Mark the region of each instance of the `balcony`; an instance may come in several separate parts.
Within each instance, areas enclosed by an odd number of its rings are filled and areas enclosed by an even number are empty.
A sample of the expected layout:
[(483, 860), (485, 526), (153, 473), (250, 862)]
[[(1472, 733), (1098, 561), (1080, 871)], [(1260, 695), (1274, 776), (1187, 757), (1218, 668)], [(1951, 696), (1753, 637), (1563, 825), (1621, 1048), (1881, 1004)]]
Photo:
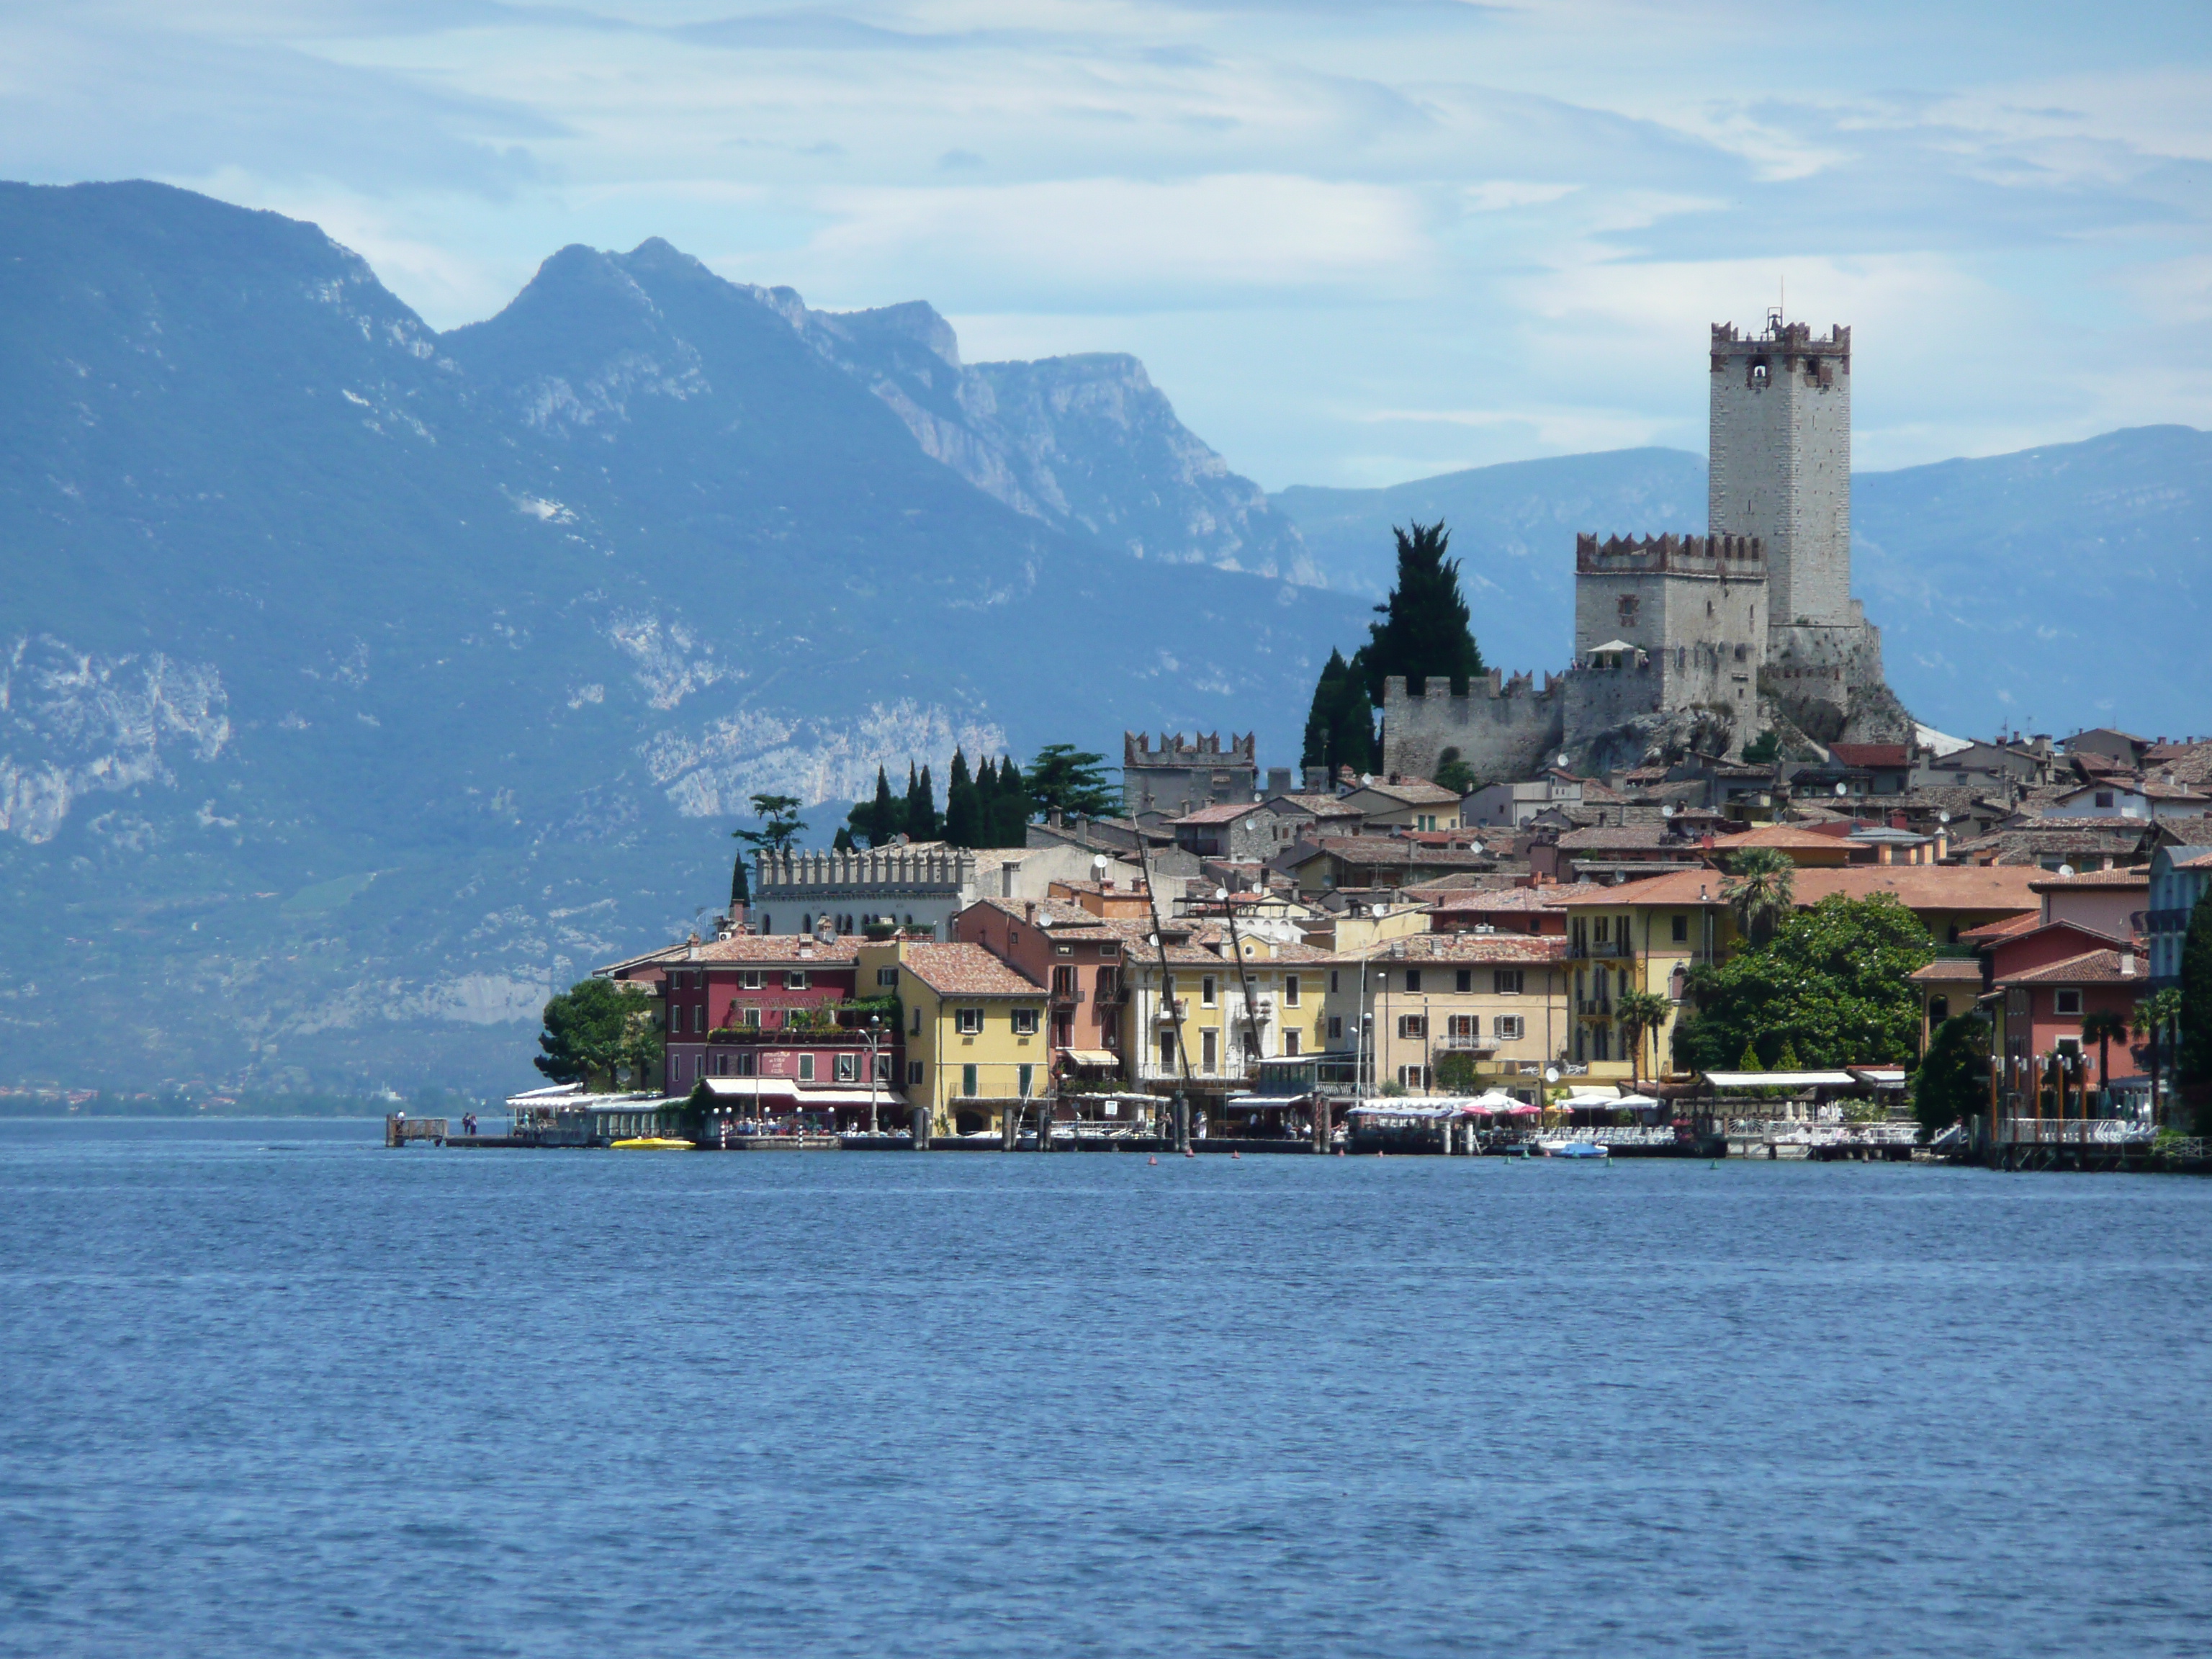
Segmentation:
[(1601, 1019), (1612, 1019), (1613, 1012), (1610, 1000), (1595, 998), (1583, 998), (1576, 1000), (1576, 1011), (1580, 1017)]
[(1482, 1054), (1493, 1053), (1498, 1044), (1496, 1041), (1473, 1036), (1447, 1036), (1437, 1041), (1433, 1047), (1437, 1051)]
[(1161, 999), (1153, 1012), (1153, 1018), (1159, 1021), (1182, 1020), (1189, 1018), (1190, 1011), (1189, 998), (1179, 997), (1171, 1000)]
[(1629, 941), (1623, 939), (1592, 942), (1577, 939), (1571, 943), (1569, 955), (1573, 959), (1627, 958), (1633, 955)]
[(1085, 994), (1082, 985), (1079, 982), (1065, 988), (1056, 986), (1048, 993), (1048, 1000), (1054, 1007), (1070, 1007), (1082, 1004), (1085, 1000)]

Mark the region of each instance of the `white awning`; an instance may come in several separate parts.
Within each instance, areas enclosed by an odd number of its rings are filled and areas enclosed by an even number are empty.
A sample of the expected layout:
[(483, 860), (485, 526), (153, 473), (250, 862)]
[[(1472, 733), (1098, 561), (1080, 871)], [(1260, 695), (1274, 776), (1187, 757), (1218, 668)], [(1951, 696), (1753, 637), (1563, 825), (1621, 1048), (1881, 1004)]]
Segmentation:
[[(869, 1105), (872, 1097), (866, 1086), (808, 1087), (787, 1078), (761, 1078), (709, 1077), (700, 1079), (714, 1100), (767, 1102), (780, 1108), (805, 1109)], [(879, 1084), (872, 1097), (877, 1106), (902, 1108), (908, 1103), (902, 1093), (888, 1085)]]
[(1845, 1071), (1750, 1072), (1713, 1072), (1705, 1073), (1706, 1079), (1717, 1088), (1792, 1087), (1796, 1088), (1855, 1086), (1859, 1080)]
[(1121, 1064), (1121, 1057), (1115, 1051), (1102, 1049), (1080, 1049), (1070, 1048), (1063, 1051), (1069, 1061), (1079, 1066), (1114, 1066)]

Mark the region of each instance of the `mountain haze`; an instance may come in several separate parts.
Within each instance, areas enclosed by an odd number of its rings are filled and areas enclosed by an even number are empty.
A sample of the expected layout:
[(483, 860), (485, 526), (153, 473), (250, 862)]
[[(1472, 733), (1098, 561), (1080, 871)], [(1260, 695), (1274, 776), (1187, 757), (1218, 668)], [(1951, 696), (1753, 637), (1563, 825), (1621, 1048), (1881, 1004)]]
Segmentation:
[[(726, 892), (731, 828), (755, 790), (843, 802), (906, 760), (1066, 738), (1105, 748), (1125, 726), (1262, 726), (1274, 754), (1292, 740), (1316, 664), (1358, 617), (1350, 599), (1215, 566), (1294, 562), (1297, 537), (1188, 433), (1130, 359), (959, 369), (949, 329), (924, 307), (845, 321), (726, 281), (658, 240), (623, 255), (564, 248), (496, 318), (437, 335), (313, 227), (141, 183), (0, 191), (0, 493), (7, 502), (0, 635), (0, 1023), (10, 1074), (111, 1081), (244, 1078), (266, 1085), (513, 1081), (546, 988), (681, 926)], [(933, 410), (940, 447), (965, 433), (967, 470), (1004, 474), (991, 489), (933, 455), (901, 400)]]

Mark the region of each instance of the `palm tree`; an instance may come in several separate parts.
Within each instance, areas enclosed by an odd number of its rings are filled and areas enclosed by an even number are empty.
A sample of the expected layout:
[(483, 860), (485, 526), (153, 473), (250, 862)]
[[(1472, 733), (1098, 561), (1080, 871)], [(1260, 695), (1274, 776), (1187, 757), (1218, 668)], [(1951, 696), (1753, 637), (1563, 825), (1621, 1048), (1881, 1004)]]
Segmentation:
[(1794, 906), (1794, 861), (1779, 848), (1753, 848), (1736, 854), (1729, 866), (1729, 877), (1722, 884), (1722, 896), (1730, 906), (1741, 932), (1755, 944), (1764, 944), (1782, 920), (1790, 915)]
[[(2113, 1040), (2125, 1040), (2130, 1028), (2126, 1018), (2116, 1012), (2100, 1009), (2088, 1012), (2083, 1016), (2081, 1027), (2081, 1039), (2085, 1044), (2093, 1042), (2097, 1044), (2099, 1057), (2099, 1080), (2100, 1091), (2109, 1091), (2109, 1046)], [(2085, 1094), (2083, 1116), (2088, 1115)]]
[(2152, 1117), (2154, 1124), (2158, 1121), (2161, 1071), (2161, 1041), (2165, 1033), (2179, 1021), (2182, 1000), (2178, 988), (2168, 987), (2137, 1001), (2133, 1011), (2132, 1035), (2147, 1042), (2149, 1049), (2152, 1071)]
[(1630, 990), (1620, 994), (1616, 1003), (1617, 1017), (1630, 1041), (1632, 1084), (1640, 1083), (1640, 1062), (1644, 1036), (1648, 1033), (1655, 1035), (1664, 1027), (1673, 1006), (1667, 997), (1647, 990)]

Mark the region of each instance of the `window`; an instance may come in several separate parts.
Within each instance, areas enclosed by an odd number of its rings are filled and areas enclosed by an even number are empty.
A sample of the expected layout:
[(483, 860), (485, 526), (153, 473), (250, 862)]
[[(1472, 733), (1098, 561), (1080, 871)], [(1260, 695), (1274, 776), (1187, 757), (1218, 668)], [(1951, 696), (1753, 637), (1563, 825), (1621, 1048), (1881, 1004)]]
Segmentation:
[(878, 1052), (874, 1058), (873, 1073), (876, 1081), (882, 1083), (890, 1083), (892, 1074), (892, 1058), (890, 1054)]
[(1014, 1033), (1018, 1036), (1034, 1036), (1038, 1029), (1039, 1018), (1036, 1009), (1018, 1008), (1012, 1011), (1012, 1024)]
[(839, 1053), (835, 1057), (835, 1080), (840, 1083), (852, 1083), (859, 1081), (860, 1055), (854, 1053)]
[(763, 984), (763, 975), (759, 969), (749, 969), (739, 972), (738, 980), (739, 989), (759, 990)]
[(792, 990), (802, 990), (809, 988), (809, 975), (805, 969), (790, 969), (784, 973), (784, 988)]
[(1398, 1067), (1398, 1081), (1410, 1093), (1425, 1093), (1427, 1090), (1427, 1068), (1419, 1065), (1404, 1065)]
[(975, 1063), (963, 1065), (962, 1071), (961, 1093), (963, 1097), (975, 1098), (979, 1093), (979, 1068)]
[(1948, 997), (1936, 996), (1929, 999), (1928, 1012), (1931, 1025), (1939, 1024), (1949, 1018)]
[(1297, 1057), (1301, 1052), (1301, 1034), (1297, 1030), (1285, 1030), (1283, 1035), (1283, 1052), (1285, 1057)]
[(898, 983), (898, 969), (896, 965), (880, 966), (877, 971), (877, 983), (879, 988), (896, 988)]
[(1332, 969), (1328, 975), (1328, 989), (1331, 994), (1336, 994), (1340, 988), (1338, 970)]
[(2054, 1015), (2060, 1017), (2078, 1017), (2081, 1012), (2081, 993), (2078, 988), (2057, 990), (2054, 994)]
[(2094, 795), (2094, 805), (2100, 809), (2110, 809), (2115, 805), (2115, 793), (2111, 791), (2097, 791)]
[(703, 1004), (696, 1006), (693, 1009), (693, 1030), (695, 1034), (704, 1032), (706, 1026), (706, 1009)]
[(1447, 1017), (1447, 1039), (1460, 1043), (1470, 1043), (1479, 1036), (1479, 1017), (1472, 1014), (1454, 1014)]
[(1035, 1068), (1033, 1064), (1023, 1063), (1017, 1067), (1018, 1097), (1025, 1099), (1032, 1096)]
[(1617, 970), (1617, 988), (1620, 994), (1625, 996), (1633, 988), (1630, 969), (1624, 968)]
[(1216, 1070), (1218, 1059), (1218, 1030), (1207, 1029), (1201, 1032), (1201, 1071), (1210, 1074)]
[(1399, 1017), (1397, 1023), (1397, 1035), (1401, 1039), (1418, 1040), (1425, 1038), (1426, 1034), (1425, 1017), (1419, 1014), (1405, 1014)]
[(1158, 1033), (1159, 1065), (1164, 1067), (1172, 1067), (1176, 1064), (1176, 1039), (1174, 1032), (1170, 1030)]
[(1617, 601), (1617, 616), (1619, 623), (1624, 626), (1632, 625), (1637, 622), (1639, 607), (1638, 595), (1625, 593), (1619, 596)]
[(1054, 998), (1064, 1000), (1074, 999), (1077, 992), (1077, 978), (1075, 969), (1071, 966), (1056, 966), (1053, 969), (1052, 994)]
[(979, 1035), (982, 1030), (983, 1011), (979, 1008), (963, 1008), (956, 1011), (956, 1030), (962, 1035)]
[(1332, 1042), (1340, 1041), (1344, 1034), (1344, 1023), (1341, 1016), (1333, 1015), (1328, 1017), (1327, 1029), (1328, 1040)]
[(1610, 917), (1601, 915), (1595, 919), (1593, 932), (1593, 942), (1601, 945), (1607, 943), (1609, 939)]
[(1676, 914), (1670, 918), (1671, 939), (1674, 943), (1686, 943), (1688, 939), (1689, 917), (1683, 914)]
[(815, 1055), (811, 1053), (802, 1053), (798, 1057), (798, 1077), (800, 1081), (813, 1081), (815, 1075)]
[(1523, 970), (1517, 969), (1500, 969), (1493, 970), (1493, 994), (1518, 996), (1523, 993)]
[(923, 1061), (917, 1060), (908, 1061), (908, 1085), (922, 1085), (926, 1080), (925, 1066)]
[(1217, 981), (1215, 976), (1208, 975), (1201, 977), (1201, 1005), (1209, 1008), (1217, 1005)]
[(1499, 1015), (1495, 1018), (1493, 1028), (1495, 1039), (1501, 1042), (1522, 1040), (1525, 1034), (1525, 1020), (1522, 1015)]
[(1102, 958), (1114, 958), (1118, 957), (1118, 942), (1103, 942), (1099, 948), (1099, 954)]
[(740, 1011), (738, 1024), (741, 1029), (758, 1030), (762, 1026), (762, 1010), (757, 1006), (750, 1006)]
[(1096, 983), (1097, 1000), (1102, 1004), (1111, 1003), (1118, 998), (1117, 972), (1111, 969), (1101, 969), (1097, 975)]
[(1473, 969), (1460, 969), (1455, 971), (1455, 989), (1457, 993), (1468, 994), (1472, 992), (1473, 976)]
[(1293, 974), (1285, 975), (1284, 985), (1284, 1005), (1288, 1007), (1299, 1007), (1301, 1001), (1301, 988), (1299, 975)]
[(1405, 975), (1405, 988), (1409, 993), (1420, 993), (1422, 987), (1421, 971), (1418, 969), (1407, 969)]
[(910, 1035), (918, 1036), (921, 1034), (922, 1025), (922, 1010), (919, 1005), (911, 1010), (910, 1026)]

